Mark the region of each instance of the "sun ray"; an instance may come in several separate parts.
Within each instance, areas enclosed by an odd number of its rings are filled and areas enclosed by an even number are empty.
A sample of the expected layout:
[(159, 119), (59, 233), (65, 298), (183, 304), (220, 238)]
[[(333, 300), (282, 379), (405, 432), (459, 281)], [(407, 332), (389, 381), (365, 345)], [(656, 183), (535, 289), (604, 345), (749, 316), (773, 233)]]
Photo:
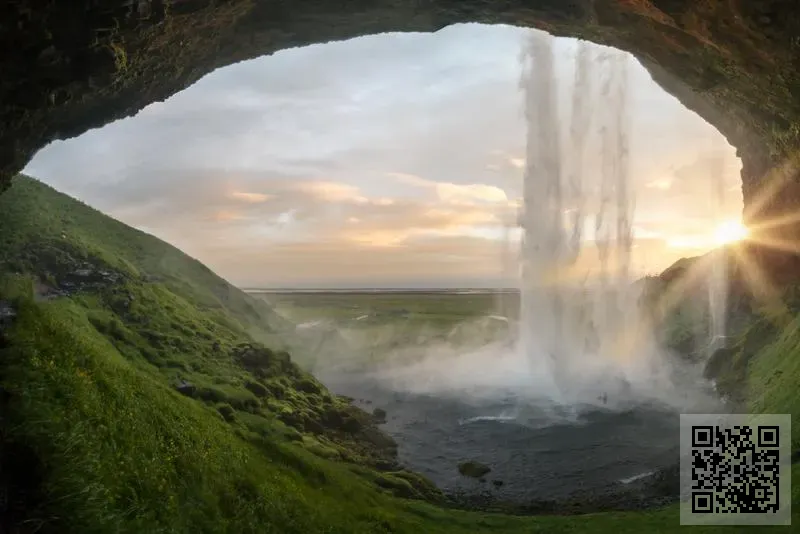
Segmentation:
[(748, 239), (750, 243), (774, 250), (791, 254), (800, 254), (800, 245), (797, 241), (783, 240), (776, 236), (756, 235)]
[(790, 311), (784, 302), (779, 291), (775, 288), (764, 274), (758, 264), (750, 258), (746, 250), (734, 248), (734, 256), (737, 263), (738, 270), (744, 277), (744, 281), (748, 286), (757, 302), (761, 303), (768, 313), (771, 318), (775, 320), (777, 326), (786, 327), (786, 321), (791, 319), (790, 315)]
[(712, 259), (709, 254), (699, 258), (687, 268), (687, 271), (677, 279), (669, 283), (665, 291), (659, 295), (655, 307), (656, 317), (664, 317), (674, 310), (685, 297), (690, 287), (691, 287), (710, 274), (712, 265)]
[(746, 204), (744, 212), (744, 220), (749, 223), (752, 220), (758, 220), (757, 215), (762, 212), (763, 208), (779, 194), (781, 189), (795, 176), (798, 165), (798, 157), (792, 157), (770, 171), (762, 178), (761, 182), (765, 183), (755, 195)]
[(760, 233), (782, 227), (800, 223), (800, 213), (790, 213), (752, 223), (748, 227), (752, 236), (757, 237)]

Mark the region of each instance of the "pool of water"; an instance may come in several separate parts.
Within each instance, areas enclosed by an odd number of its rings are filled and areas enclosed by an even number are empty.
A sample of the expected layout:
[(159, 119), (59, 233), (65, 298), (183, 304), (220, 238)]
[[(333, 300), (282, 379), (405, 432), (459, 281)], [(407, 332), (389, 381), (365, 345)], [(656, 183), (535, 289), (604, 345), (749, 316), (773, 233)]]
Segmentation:
[[(367, 374), (350, 374), (325, 379), (332, 391), (355, 398), (358, 405), (368, 411), (379, 407), (387, 412), (387, 422), (382, 428), (398, 442), (400, 460), (403, 465), (428, 477), (442, 489), (449, 492), (474, 492), (489, 491), (501, 499), (517, 501), (562, 499), (581, 491), (596, 491), (646, 478), (649, 474), (677, 463), (679, 450), (679, 414), (662, 406), (640, 404), (613, 410), (595, 406), (559, 407), (548, 402), (521, 398), (508, 391), (499, 391), (493, 396), (474, 398), (393, 391)], [(482, 481), (466, 478), (459, 473), (457, 464), (471, 460), (480, 462), (492, 468)]]

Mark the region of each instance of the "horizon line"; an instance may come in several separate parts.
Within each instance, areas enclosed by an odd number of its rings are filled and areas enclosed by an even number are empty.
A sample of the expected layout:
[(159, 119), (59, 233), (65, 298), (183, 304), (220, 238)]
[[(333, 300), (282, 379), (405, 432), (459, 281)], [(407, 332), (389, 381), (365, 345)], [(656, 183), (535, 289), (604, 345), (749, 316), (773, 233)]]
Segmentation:
[(434, 287), (430, 286), (424, 287), (393, 287), (365, 286), (363, 287), (239, 287), (243, 291), (333, 291), (356, 290), (371, 290), (394, 291), (439, 291), (470, 290), (474, 291), (481, 290), (520, 290), (516, 287), (487, 286), (439, 287)]

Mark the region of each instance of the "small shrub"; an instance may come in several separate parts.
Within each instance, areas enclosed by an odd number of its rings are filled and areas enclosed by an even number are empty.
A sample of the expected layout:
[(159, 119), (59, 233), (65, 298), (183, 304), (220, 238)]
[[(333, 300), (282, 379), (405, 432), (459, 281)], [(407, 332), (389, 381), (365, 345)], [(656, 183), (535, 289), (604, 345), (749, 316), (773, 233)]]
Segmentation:
[(433, 502), (444, 500), (444, 495), (440, 489), (431, 481), (424, 476), (420, 474), (409, 471), (397, 471), (386, 474), (398, 479), (402, 479), (409, 483), (418, 495), (420, 497)]
[(258, 382), (252, 381), (247, 381), (245, 384), (245, 388), (256, 396), (259, 397), (266, 397), (270, 394), (266, 387), (262, 384)]
[(306, 393), (313, 394), (317, 394), (321, 393), (321, 386), (312, 379), (310, 378), (303, 378), (296, 383), (295, 388), (299, 391)]
[(262, 369), (272, 366), (276, 359), (275, 354), (271, 349), (248, 343), (240, 345), (234, 348), (234, 359), (246, 368), (253, 369), (257, 368)]
[(260, 408), (260, 402), (252, 393), (242, 388), (225, 384), (221, 384), (213, 386), (205, 386), (197, 389), (197, 397), (204, 401), (214, 403), (227, 403), (237, 409), (254, 412)]
[(388, 490), (395, 496), (403, 498), (419, 498), (420, 496), (414, 489), (408, 481), (388, 474), (382, 474), (375, 478), (375, 484), (380, 487)]
[(222, 391), (214, 387), (202, 387), (197, 390), (197, 397), (202, 400), (207, 402), (216, 403), (225, 401), (227, 397)]
[(330, 460), (337, 460), (341, 459), (341, 454), (337, 449), (323, 444), (317, 440), (312, 438), (307, 437), (303, 439), (303, 447), (310, 452), (322, 458)]
[(275, 382), (271, 382), (266, 385), (269, 395), (275, 399), (282, 400), (286, 398), (286, 391), (283, 385), (279, 383)]
[(228, 404), (222, 404), (216, 407), (219, 413), (226, 421), (231, 422), (236, 419), (236, 413), (233, 407)]

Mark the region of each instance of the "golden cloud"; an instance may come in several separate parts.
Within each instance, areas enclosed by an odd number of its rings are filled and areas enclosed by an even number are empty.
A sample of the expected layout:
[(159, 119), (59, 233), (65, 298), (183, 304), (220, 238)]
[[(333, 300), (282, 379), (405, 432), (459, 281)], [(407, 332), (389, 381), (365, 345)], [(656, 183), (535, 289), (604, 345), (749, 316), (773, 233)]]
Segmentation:
[(262, 203), (275, 197), (267, 194), (248, 192), (238, 191), (234, 191), (228, 194), (230, 198), (238, 200), (249, 203)]

